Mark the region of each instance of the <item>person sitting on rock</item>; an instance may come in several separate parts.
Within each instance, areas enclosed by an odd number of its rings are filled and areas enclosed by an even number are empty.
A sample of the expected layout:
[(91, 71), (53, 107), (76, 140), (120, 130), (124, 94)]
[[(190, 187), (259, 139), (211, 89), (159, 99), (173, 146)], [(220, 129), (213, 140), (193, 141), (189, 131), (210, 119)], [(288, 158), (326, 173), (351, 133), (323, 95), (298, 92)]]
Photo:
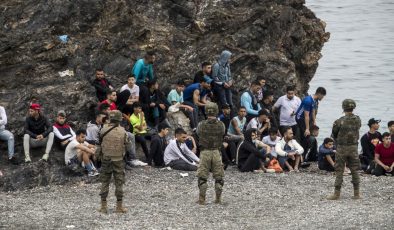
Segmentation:
[(391, 137), (391, 142), (393, 142), (394, 144), (394, 121), (389, 121), (388, 124), (388, 129), (390, 133)]
[(302, 147), (294, 138), (293, 132), (291, 127), (288, 127), (283, 130), (285, 130), (284, 137), (277, 143), (275, 147), (275, 151), (278, 155), (278, 160), (283, 170), (286, 165), (287, 169), (291, 172), (294, 171), (298, 172), (301, 159), (301, 156), (304, 151)]
[(34, 148), (39, 147), (46, 146), (45, 152), (41, 160), (47, 161), (53, 144), (54, 138), (53, 127), (49, 121), (49, 119), (40, 112), (41, 108), (39, 104), (32, 104), (29, 109), (29, 115), (26, 119), (25, 123), (23, 144), (25, 156), (25, 163), (31, 163), (30, 152), (30, 147)]
[(256, 96), (258, 101), (258, 102), (262, 102), (263, 101), (264, 93), (266, 90), (267, 92), (266, 81), (266, 77), (262, 76), (257, 76), (256, 79), (260, 84), (261, 85), (261, 89), (258, 92)]
[(232, 108), (233, 106), (232, 97), (232, 93), (231, 89), (233, 84), (232, 76), (230, 66), (230, 61), (232, 53), (228, 50), (224, 50), (221, 54), (219, 60), (213, 65), (212, 70), (212, 77), (215, 83), (213, 88), (215, 95), (221, 107), (226, 104)]
[(140, 91), (140, 90), (139, 86), (135, 84), (136, 80), (134, 75), (132, 73), (128, 78), (127, 84), (123, 85), (120, 90), (120, 94), (121, 93), (126, 90), (131, 93), (127, 101), (127, 104), (132, 104), (139, 101)]
[(96, 77), (95, 79), (92, 83), (96, 90), (96, 95), (98, 99), (99, 102), (101, 102), (107, 98), (106, 94), (108, 90), (113, 90), (114, 88), (109, 80), (105, 78), (105, 75), (103, 69), (99, 68), (97, 69), (96, 70)]
[(146, 92), (141, 92), (140, 99), (141, 105), (142, 103), (144, 113), (147, 123), (153, 127), (157, 128), (158, 124), (162, 122), (166, 119), (166, 114), (169, 106), (170, 106), (167, 100), (164, 95), (159, 89), (159, 85), (156, 79), (152, 79), (147, 83), (148, 91)]
[(95, 119), (88, 122), (86, 131), (87, 135), (86, 136), (86, 140), (89, 144), (96, 145), (100, 144), (99, 141), (99, 133), (105, 121), (105, 119), (107, 116), (105, 113), (99, 112), (95, 114)]
[(134, 103), (133, 113), (130, 117), (130, 122), (133, 128), (133, 133), (135, 137), (135, 142), (140, 144), (145, 155), (147, 162), (150, 158), (151, 159), (146, 140), (147, 136), (147, 124), (146, 124), (144, 112), (142, 110), (142, 106), (139, 102), (135, 102), (137, 103)]
[(261, 87), (260, 82), (256, 80), (252, 82), (249, 90), (245, 92), (241, 95), (241, 106), (245, 107), (246, 108), (247, 116), (246, 114), (247, 122), (248, 122), (253, 118), (257, 117), (259, 112), (261, 109), (260, 102), (259, 104), (256, 96), (261, 89)]
[(199, 106), (203, 107), (204, 105), (205, 107), (206, 101), (200, 96), (203, 92), (203, 90), (209, 90), (211, 87), (212, 79), (208, 78), (210, 77), (204, 76), (206, 77), (202, 78), (200, 83), (196, 83), (192, 84), (185, 88), (183, 92), (184, 103), (183, 104), (187, 105), (193, 108), (193, 111), (188, 111), (186, 115), (187, 115), (190, 121), (190, 125), (192, 129), (196, 128), (199, 121), (198, 116)]
[(201, 68), (203, 68), (197, 72), (196, 73), (194, 77), (193, 83), (200, 83), (202, 79), (205, 76), (211, 77), (212, 71), (212, 64), (209, 62), (204, 62), (201, 64)]
[(56, 143), (64, 150), (69, 143), (75, 138), (75, 133), (72, 129), (69, 124), (66, 123), (66, 114), (64, 110), (59, 110), (61, 111), (58, 111), (55, 124), (53, 126), (53, 131), (55, 135), (55, 143)]
[(258, 117), (251, 119), (246, 128), (246, 130), (252, 129), (256, 129), (258, 134), (258, 139), (260, 140), (264, 137), (268, 135), (268, 131), (271, 127), (271, 122), (269, 118), (269, 113), (265, 110), (260, 110), (258, 113)]
[(335, 155), (336, 151), (334, 148), (334, 140), (331, 138), (325, 138), (322, 145), (319, 147), (318, 164), (318, 169), (323, 170), (331, 172), (335, 171)]
[(164, 161), (164, 152), (166, 148), (167, 144), (166, 136), (168, 135), (170, 127), (165, 123), (160, 123), (158, 126), (158, 133), (152, 136), (150, 147), (150, 159), (147, 160), (149, 165), (152, 165), (152, 161), (153, 159), (154, 166), (157, 167), (163, 167), (165, 166)]
[(221, 113), (218, 117), (218, 118), (225, 126), (225, 133), (227, 133), (230, 125), (231, 117), (230, 112), (231, 114), (231, 109), (229, 105), (226, 104), (222, 106), (221, 109), (222, 112)]
[(252, 128), (245, 132), (245, 138), (243, 142), (239, 146), (237, 154), (237, 161), (238, 169), (242, 172), (264, 172), (264, 163), (266, 159), (266, 151), (262, 149), (262, 151), (257, 148), (255, 144), (255, 140), (257, 140), (257, 130)]
[(271, 157), (276, 158), (278, 157), (276, 151), (275, 153), (275, 148), (276, 144), (280, 141), (280, 137), (278, 135), (278, 129), (275, 127), (271, 127), (268, 131), (269, 135), (263, 137), (262, 142), (270, 147), (271, 151), (270, 153)]
[(229, 139), (233, 140), (238, 142), (243, 140), (245, 138), (244, 137), (243, 133), (245, 128), (246, 122), (246, 108), (242, 106), (238, 109), (238, 115), (232, 118), (230, 123), (229, 126), (227, 134), (229, 137)]
[(375, 148), (375, 158), (376, 166), (373, 172), (375, 176), (379, 176), (384, 175), (388, 173), (394, 176), (394, 143), (391, 142), (391, 137), (390, 133), (386, 132), (382, 134), (382, 143), (377, 145)]
[(82, 163), (85, 168), (86, 168), (88, 172), (88, 176), (96, 176), (99, 174), (94, 165), (91, 159), (94, 159), (96, 150), (95, 146), (90, 144), (85, 141), (86, 135), (86, 130), (81, 129), (76, 131), (76, 138), (71, 141), (67, 146), (65, 150), (65, 164), (68, 166), (74, 164), (80, 165)]
[(164, 161), (166, 166), (170, 167), (175, 170), (192, 171), (196, 171), (199, 162), (199, 158), (188, 148), (185, 142), (188, 136), (185, 130), (181, 128), (177, 128), (175, 131), (175, 139), (170, 141), (165, 150), (164, 155)]
[(5, 129), (5, 127), (7, 124), (7, 116), (4, 107), (0, 106), (0, 140), (7, 141), (8, 149), (8, 160), (12, 163), (16, 163), (16, 160), (14, 156), (14, 135), (9, 131)]
[[(102, 103), (98, 105), (97, 108), (96, 113), (102, 113), (106, 115), (106, 118), (103, 119), (105, 120), (108, 116), (110, 111), (111, 111), (110, 109), (110, 105), (105, 103)], [(105, 123), (105, 121), (102, 122)]]
[(381, 143), (382, 139), (382, 134), (378, 131), (380, 126), (380, 124), (379, 126), (380, 120), (379, 120), (372, 118), (368, 121), (369, 131), (361, 137), (360, 141), (362, 149), (362, 153), (361, 158), (362, 169), (368, 173), (371, 173), (374, 158), (374, 154), (375, 146), (380, 143)]
[(117, 110), (116, 99), (117, 101), (117, 94), (115, 90), (108, 90), (106, 94), (107, 96), (106, 100), (104, 100), (100, 103), (103, 104), (107, 104), (111, 107), (109, 107), (110, 111), (115, 110)]
[(176, 88), (171, 90), (168, 95), (167, 98), (168, 103), (169, 103), (172, 105), (174, 105), (178, 103), (182, 104), (184, 100), (183, 99), (183, 92), (185, 88), (185, 84), (183, 80), (179, 80), (176, 85)]

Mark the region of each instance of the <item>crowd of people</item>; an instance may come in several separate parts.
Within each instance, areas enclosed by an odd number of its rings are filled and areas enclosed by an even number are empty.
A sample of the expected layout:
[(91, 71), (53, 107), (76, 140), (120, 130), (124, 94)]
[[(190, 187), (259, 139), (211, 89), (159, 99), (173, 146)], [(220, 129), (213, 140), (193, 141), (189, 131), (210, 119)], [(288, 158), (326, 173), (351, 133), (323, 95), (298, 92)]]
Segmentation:
[[(48, 161), (53, 146), (63, 150), (66, 166), (83, 166), (87, 171), (89, 176), (95, 176), (99, 174), (100, 165), (96, 158), (97, 152), (101, 142), (100, 130), (108, 120), (110, 111), (117, 110), (122, 112), (121, 126), (126, 130), (126, 134), (131, 143), (125, 150), (126, 170), (137, 166), (170, 167), (175, 170), (196, 171), (199, 164), (200, 145), (197, 130), (198, 125), (206, 116), (205, 107), (209, 101), (217, 102), (220, 110), (216, 118), (224, 123), (225, 129), (221, 151), (224, 170), (230, 165), (235, 165), (242, 172), (269, 172), (298, 171), (302, 167), (308, 167), (312, 161), (317, 161), (319, 170), (334, 171), (336, 147), (335, 139), (327, 136), (319, 147), (316, 136), (320, 135), (316, 120), (319, 103), (326, 95), (326, 90), (322, 87), (317, 88), (315, 93), (301, 99), (296, 96), (296, 86), (287, 85), (285, 94), (274, 101), (274, 95), (266, 84), (266, 79), (262, 76), (256, 76), (246, 91), (242, 92), (239, 104), (234, 104), (233, 99), (234, 82), (231, 71), (231, 51), (224, 50), (213, 65), (209, 62), (202, 63), (201, 68), (192, 79), (180, 79), (174, 83), (174, 88), (167, 94), (161, 90), (159, 82), (154, 73), (154, 66), (156, 55), (153, 51), (148, 51), (143, 58), (136, 61), (123, 86), (116, 86), (107, 78), (103, 69), (96, 69), (95, 78), (92, 84), (95, 89), (98, 103), (94, 118), (87, 123), (87, 128), (74, 131), (67, 121), (66, 111), (58, 111), (54, 125), (42, 112), (41, 105), (35, 102), (30, 104), (28, 116), (26, 120), (23, 140), (24, 162), (31, 163), (30, 148), (44, 147), (43, 161)], [(360, 158), (363, 171), (377, 175), (394, 174), (394, 120), (387, 123), (390, 131), (382, 134), (378, 132), (380, 121), (373, 118), (368, 121), (369, 130), (361, 139), (362, 152)], [(14, 155), (14, 135), (6, 129), (7, 117), (4, 107), (0, 107), (0, 140), (8, 142), (8, 158), (11, 163), (17, 162)], [(166, 114), (175, 111), (183, 112), (190, 121), (191, 132), (186, 132), (185, 127), (171, 127)], [(138, 159), (136, 153), (137, 143), (145, 155), (144, 159)], [(169, 136), (171, 128), (174, 133), (173, 140)]]

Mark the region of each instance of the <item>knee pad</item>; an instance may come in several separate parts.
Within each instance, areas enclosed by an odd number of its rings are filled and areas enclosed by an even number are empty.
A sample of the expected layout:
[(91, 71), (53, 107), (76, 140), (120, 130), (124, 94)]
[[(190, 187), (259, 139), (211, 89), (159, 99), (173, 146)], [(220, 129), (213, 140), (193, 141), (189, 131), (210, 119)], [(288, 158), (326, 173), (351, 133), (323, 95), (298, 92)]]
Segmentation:
[(198, 180), (198, 187), (201, 187), (207, 184), (207, 179), (205, 178), (199, 177)]

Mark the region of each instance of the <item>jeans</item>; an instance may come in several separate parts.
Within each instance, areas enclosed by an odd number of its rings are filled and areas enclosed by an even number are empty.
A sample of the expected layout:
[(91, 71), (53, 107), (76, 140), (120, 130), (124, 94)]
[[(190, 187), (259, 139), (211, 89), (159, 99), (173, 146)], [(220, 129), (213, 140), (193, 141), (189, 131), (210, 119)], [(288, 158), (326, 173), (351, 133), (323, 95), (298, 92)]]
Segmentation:
[(192, 129), (196, 128), (198, 124), (198, 106), (189, 101), (185, 101), (183, 104), (190, 106), (193, 108), (193, 112), (189, 112), (189, 110), (186, 114), (190, 121), (190, 125)]
[(49, 154), (51, 150), (54, 140), (54, 134), (52, 131), (48, 136), (40, 140), (31, 138), (30, 135), (26, 134), (24, 136), (23, 144), (25, 155), (26, 156), (30, 156), (30, 147), (34, 148), (46, 146), (45, 153), (45, 154)]
[(197, 171), (197, 167), (196, 165), (192, 165), (188, 163), (182, 159), (177, 159), (179, 160), (174, 160), (169, 163), (168, 166), (175, 170), (190, 171)]
[(231, 107), (233, 107), (232, 97), (232, 93), (231, 88), (224, 88), (223, 86), (219, 85), (216, 84), (214, 88), (215, 93), (216, 95), (219, 100), (220, 106), (222, 106), (226, 104), (230, 106)]
[(14, 153), (14, 138), (13, 134), (9, 131), (4, 129), (1, 129), (0, 132), (0, 140), (7, 141), (8, 145), (8, 156), (10, 160), (13, 157)]
[(135, 138), (136, 143), (140, 143), (143, 151), (147, 161), (148, 160), (150, 159), (150, 155), (147, 145), (145, 137), (145, 135), (141, 135), (137, 134), (136, 133)]

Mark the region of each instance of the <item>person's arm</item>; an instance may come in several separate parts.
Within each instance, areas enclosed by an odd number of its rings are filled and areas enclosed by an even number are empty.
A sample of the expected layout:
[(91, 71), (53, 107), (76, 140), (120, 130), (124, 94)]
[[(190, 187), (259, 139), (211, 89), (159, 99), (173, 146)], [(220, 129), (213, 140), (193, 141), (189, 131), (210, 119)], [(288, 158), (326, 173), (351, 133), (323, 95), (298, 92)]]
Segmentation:
[(45, 121), (45, 126), (46, 130), (45, 131), (42, 135), (44, 138), (48, 136), (49, 134), (49, 133), (53, 132), (53, 127), (49, 121), (50, 120), (46, 117), (44, 117)]
[(6, 113), (4, 108), (0, 108), (0, 125), (6, 125), (7, 123), (7, 118)]
[(326, 155), (325, 157), (328, 162), (329, 162), (332, 167), (334, 167), (335, 163), (332, 158), (331, 155)]
[(157, 152), (160, 151), (160, 142), (157, 138), (153, 138), (150, 145), (150, 155), (152, 156), (156, 155)]
[(252, 154), (254, 154), (257, 158), (262, 159), (264, 159), (262, 152), (257, 149), (257, 147), (256, 147), (252, 144), (246, 144), (245, 146), (244, 144), (244, 149)]
[(139, 100), (140, 88), (137, 86), (135, 91), (136, 95), (135, 96), (131, 96), (133, 97), (132, 100), (134, 102), (140, 101)]
[(195, 90), (193, 93), (193, 103), (198, 106), (205, 106), (205, 104), (201, 103), (200, 100), (200, 92), (199, 90)]
[(64, 141), (70, 138), (71, 137), (73, 136), (70, 134), (64, 135), (64, 137), (56, 127), (53, 127), (53, 131), (55, 135), (59, 140), (60, 138), (60, 141)]
[(275, 151), (278, 155), (283, 157), (287, 156), (287, 152), (286, 152), (282, 149), (282, 145), (281, 142), (283, 141), (279, 141), (275, 146)]
[(153, 68), (153, 64), (149, 64), (148, 74), (147, 74), (149, 78), (149, 80), (152, 80), (154, 77)]
[(272, 111), (275, 112), (281, 107), (282, 99), (282, 97), (280, 97), (275, 103), (272, 108)]
[(212, 78), (214, 79), (215, 83), (215, 84), (222, 85), (225, 83), (220, 79), (219, 78), (219, 64), (217, 63), (213, 65), (212, 70)]
[(102, 94), (105, 94), (107, 92), (108, 88), (104, 86), (98, 81), (94, 80), (92, 85), (95, 87), (96, 91)]
[(248, 93), (244, 93), (241, 97), (241, 105), (245, 107), (247, 112), (247, 114), (256, 115), (257, 117), (258, 113), (258, 110), (254, 110), (252, 106), (252, 99)]
[(139, 61), (141, 60), (137, 60), (137, 61), (134, 65), (132, 71), (132, 72), (136, 78), (136, 81), (138, 81), (140, 76), (140, 73), (142, 69), (142, 65), (144, 65)]
[(196, 156), (197, 155), (193, 153), (186, 145), (187, 144), (183, 144), (181, 147), (185, 154), (187, 154), (193, 161), (198, 163), (201, 160)]
[(193, 153), (196, 154), (197, 148), (197, 146), (195, 140), (192, 136), (189, 136), (190, 140), (191, 139), (193, 147), (192, 150)]
[(111, 90), (114, 89), (114, 88), (111, 82), (109, 81), (111, 80), (105, 79), (106, 80), (108, 85)]
[(242, 130), (240, 130), (240, 129), (235, 118), (234, 117), (231, 121), (231, 123), (233, 127), (234, 128), (237, 135), (244, 135), (242, 134)]
[(27, 133), (30, 137), (35, 139), (37, 136), (38, 135), (30, 131), (29, 121), (29, 117), (27, 117), (25, 123), (24, 131), (26, 135)]
[(317, 110), (315, 109), (313, 109), (312, 114), (312, 120), (314, 125), (316, 125), (316, 120)]
[(304, 149), (303, 148), (297, 141), (293, 139), (292, 141), (295, 148), (294, 150), (299, 154), (302, 155), (304, 153)]
[(387, 171), (390, 171), (391, 167), (386, 165), (382, 162), (381, 162), (380, 158), (380, 154), (375, 152), (375, 162), (379, 165), (384, 169)]
[(307, 136), (311, 135), (310, 134), (310, 112), (308, 111), (304, 111), (304, 117), (305, 127), (306, 127), (304, 135)]
[(95, 150), (86, 146), (83, 144), (80, 144), (76, 145), (76, 148), (82, 151), (87, 152), (93, 154), (95, 153)]

